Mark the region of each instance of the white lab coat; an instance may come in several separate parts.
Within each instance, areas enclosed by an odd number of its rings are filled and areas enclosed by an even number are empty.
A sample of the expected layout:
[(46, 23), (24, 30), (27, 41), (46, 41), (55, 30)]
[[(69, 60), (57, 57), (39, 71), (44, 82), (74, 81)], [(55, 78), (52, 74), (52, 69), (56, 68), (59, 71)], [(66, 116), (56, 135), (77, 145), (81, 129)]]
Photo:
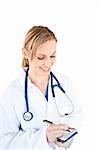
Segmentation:
[[(47, 150), (51, 150), (55, 148), (52, 144), (47, 142), (46, 135), (46, 130), (47, 126), (43, 123), (43, 120), (46, 119), (51, 121), (56, 124), (60, 123), (64, 123), (70, 125), (70, 126), (76, 128), (79, 132), (79, 129), (81, 121), (81, 110), (77, 100), (76, 99), (72, 91), (71, 87), (71, 83), (69, 79), (57, 73), (54, 73), (57, 78), (68, 95), (72, 101), (74, 108), (74, 110), (71, 115), (60, 117), (57, 111), (55, 103), (52, 96), (50, 79), (49, 82), (48, 99), (48, 103), (45, 98), (45, 97), (39, 89), (28, 79), (28, 93), (29, 105), (29, 109), (33, 114), (33, 119), (30, 121), (25, 121), (23, 118), (23, 114), (26, 110), (25, 96), (24, 89), (25, 72), (22, 69), (22, 71), (18, 78), (11, 83), (0, 99), (0, 150)], [(61, 100), (62, 102), (63, 93), (58, 91), (60, 89), (56, 88), (56, 92), (55, 92), (57, 99), (57, 104), (61, 106), (63, 108), (60, 108), (61, 110), (66, 109), (66, 104), (60, 105)], [(19, 130), (20, 124), (22, 129), (23, 130)]]

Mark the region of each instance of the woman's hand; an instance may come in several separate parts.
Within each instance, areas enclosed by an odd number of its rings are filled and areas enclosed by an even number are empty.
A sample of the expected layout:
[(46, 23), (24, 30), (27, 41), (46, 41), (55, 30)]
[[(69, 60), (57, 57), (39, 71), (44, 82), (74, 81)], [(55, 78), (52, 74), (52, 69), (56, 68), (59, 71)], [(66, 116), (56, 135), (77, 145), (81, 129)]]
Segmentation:
[(58, 137), (62, 137), (60, 136), (64, 135), (65, 130), (68, 130), (68, 127), (65, 125), (61, 124), (57, 125), (51, 124), (47, 129), (46, 134), (48, 142), (52, 142), (56, 143)]
[(75, 128), (69, 127), (65, 125), (61, 124), (58, 125), (52, 124), (47, 128), (46, 134), (48, 142), (52, 142), (59, 146), (59, 147), (63, 147), (67, 149), (68, 148), (70, 147), (73, 141), (73, 138), (72, 138), (67, 141), (63, 143), (62, 142), (58, 142), (57, 139), (58, 138), (64, 135), (66, 129), (67, 130), (71, 130), (69, 131), (75, 130)]

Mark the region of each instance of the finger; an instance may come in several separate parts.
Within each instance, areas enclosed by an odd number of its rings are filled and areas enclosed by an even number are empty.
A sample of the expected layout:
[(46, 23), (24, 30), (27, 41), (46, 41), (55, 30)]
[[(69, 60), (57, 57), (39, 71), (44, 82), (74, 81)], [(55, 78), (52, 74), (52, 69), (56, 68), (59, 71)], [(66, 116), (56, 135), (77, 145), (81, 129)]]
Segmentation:
[(55, 136), (53, 137), (56, 138), (56, 139), (61, 137), (65, 134), (61, 133), (56, 133), (51, 136)]
[(50, 131), (49, 134), (50, 136), (56, 138), (60, 137), (64, 135), (64, 131)]
[(67, 130), (69, 128), (66, 126), (61, 124), (57, 125), (53, 125), (53, 124), (49, 126), (48, 129), (51, 130), (57, 130), (62, 129), (63, 130)]
[(56, 141), (55, 140), (55, 144), (59, 147), (64, 147), (64, 143), (63, 143)]
[(76, 130), (76, 129), (72, 127), (68, 127), (68, 128), (70, 131), (75, 130)]
[(61, 133), (57, 132), (59, 133), (54, 132), (56, 133), (51, 132), (49, 133), (48, 134), (48, 138), (52, 141), (58, 140), (56, 139), (60, 137), (63, 136), (63, 133)]
[(65, 134), (65, 130), (59, 130), (61, 129), (55, 130), (56, 129), (52, 130), (48, 130), (46, 131), (52, 135), (52, 136), (59, 137), (64, 135)]
[(68, 130), (69, 128), (69, 126), (65, 124), (61, 124), (61, 123), (58, 125), (63, 126), (64, 126), (64, 130)]

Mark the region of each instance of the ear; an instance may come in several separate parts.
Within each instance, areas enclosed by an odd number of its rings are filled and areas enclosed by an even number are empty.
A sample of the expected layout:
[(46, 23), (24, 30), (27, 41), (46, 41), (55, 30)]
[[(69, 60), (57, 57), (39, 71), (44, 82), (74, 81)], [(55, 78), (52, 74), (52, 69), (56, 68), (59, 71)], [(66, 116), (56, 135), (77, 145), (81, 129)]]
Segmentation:
[(22, 48), (22, 53), (24, 57), (24, 58), (28, 59), (28, 53), (26, 49), (24, 48)]

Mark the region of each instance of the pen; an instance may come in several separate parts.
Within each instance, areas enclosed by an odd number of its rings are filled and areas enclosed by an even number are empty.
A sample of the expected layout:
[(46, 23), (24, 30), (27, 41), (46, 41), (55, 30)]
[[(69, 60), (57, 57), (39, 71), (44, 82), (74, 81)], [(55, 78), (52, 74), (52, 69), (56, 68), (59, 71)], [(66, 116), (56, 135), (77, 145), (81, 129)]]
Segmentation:
[(43, 120), (43, 122), (48, 124), (52, 124), (54, 123), (48, 120)]

